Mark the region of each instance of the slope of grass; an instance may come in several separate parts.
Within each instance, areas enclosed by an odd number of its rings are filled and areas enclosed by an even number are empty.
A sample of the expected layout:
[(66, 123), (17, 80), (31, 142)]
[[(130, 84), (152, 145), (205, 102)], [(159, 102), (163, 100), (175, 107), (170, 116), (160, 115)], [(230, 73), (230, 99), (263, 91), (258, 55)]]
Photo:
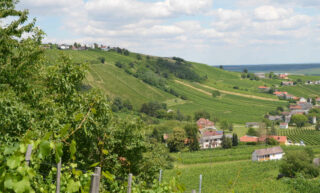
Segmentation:
[[(227, 119), (232, 122), (242, 124), (249, 121), (260, 121), (265, 113), (273, 110), (279, 106), (286, 106), (287, 102), (281, 101), (277, 101), (277, 97), (266, 93), (262, 93), (258, 91), (258, 86), (265, 85), (271, 86), (281, 83), (281, 80), (274, 80), (266, 79), (257, 81), (253, 81), (248, 79), (241, 79), (240, 73), (223, 70), (202, 64), (192, 63), (192, 69), (202, 77), (206, 75), (207, 79), (200, 84), (184, 80), (184, 82), (198, 89), (196, 89), (176, 83), (176, 78), (172, 75), (166, 80), (169, 87), (173, 89), (180, 95), (186, 96), (188, 100), (182, 100), (158, 88), (151, 86), (130, 74), (126, 73), (124, 69), (116, 67), (114, 63), (119, 62), (126, 64), (134, 63), (135, 67), (133, 71), (137, 69), (139, 65), (148, 68), (148, 63), (156, 61), (156, 57), (149, 57), (149, 59), (144, 55), (140, 55), (142, 59), (138, 59), (136, 54), (131, 52), (129, 56), (122, 55), (115, 52), (96, 51), (92, 50), (81, 51), (65, 50), (67, 51), (53, 50), (47, 50), (46, 54), (52, 63), (57, 59), (60, 53), (63, 53), (71, 56), (72, 60), (79, 63), (85, 62), (89, 64), (89, 68), (86, 80), (91, 86), (102, 89), (107, 95), (120, 97), (131, 101), (137, 110), (143, 103), (150, 101), (155, 101), (167, 103), (168, 107), (172, 109), (179, 109), (184, 114), (193, 115), (194, 112), (201, 110), (206, 110), (218, 117), (221, 120)], [(303, 85), (294, 87), (281, 87), (279, 88), (297, 96), (315, 96), (320, 90), (320, 86), (307, 86)], [(218, 89), (222, 92), (220, 97), (214, 98), (210, 95), (214, 89)], [(294, 79), (298, 79), (309, 80), (311, 76), (306, 77), (302, 76), (290, 76)], [(100, 57), (105, 57), (105, 63), (101, 64)], [(233, 89), (236, 85), (240, 89)], [(318, 77), (312, 77), (313, 80)]]

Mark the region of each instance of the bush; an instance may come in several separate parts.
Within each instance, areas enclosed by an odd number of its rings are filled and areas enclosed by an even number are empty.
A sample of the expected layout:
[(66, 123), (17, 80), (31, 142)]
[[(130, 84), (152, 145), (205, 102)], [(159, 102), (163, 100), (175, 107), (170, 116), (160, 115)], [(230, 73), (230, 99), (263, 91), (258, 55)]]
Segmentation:
[(213, 98), (220, 96), (221, 95), (219, 91), (213, 91), (212, 93), (212, 97), (215, 97)]
[(278, 141), (272, 138), (267, 138), (266, 141), (267, 144), (270, 145), (277, 145), (280, 143)]
[(311, 178), (316, 177), (319, 175), (319, 168), (314, 165), (313, 162), (313, 153), (311, 149), (304, 149), (306, 150), (295, 151), (286, 153), (285, 157), (282, 162), (280, 166), (280, 173), (287, 177), (291, 177), (291, 178), (295, 177), (299, 174), (300, 174), (305, 177)]
[(204, 110), (200, 111), (195, 112), (194, 117), (194, 118), (196, 121), (200, 119), (201, 118), (210, 119), (210, 113)]

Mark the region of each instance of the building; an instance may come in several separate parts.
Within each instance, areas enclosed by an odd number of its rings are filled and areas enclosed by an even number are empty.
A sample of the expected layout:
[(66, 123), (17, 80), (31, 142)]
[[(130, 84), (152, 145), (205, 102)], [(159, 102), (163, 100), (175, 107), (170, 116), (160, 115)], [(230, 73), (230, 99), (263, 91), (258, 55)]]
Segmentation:
[[(199, 141), (200, 143), (200, 148), (203, 149), (207, 149), (221, 147), (222, 139), (223, 135), (223, 131), (204, 131), (201, 136)], [(226, 137), (231, 138), (232, 138), (232, 135), (228, 134), (227, 133)]]
[(282, 121), (283, 119), (283, 117), (279, 115), (274, 115), (276, 116), (270, 115), (269, 114), (268, 119), (271, 121)]
[(289, 93), (286, 92), (277, 91), (273, 93), (275, 95), (279, 97), (283, 97)]
[(308, 100), (303, 97), (301, 97), (299, 101), (299, 102), (304, 103), (308, 102), (306, 101)]
[(283, 74), (279, 74), (279, 78), (282, 79), (288, 79), (288, 74), (286, 73), (281, 73)]
[(261, 79), (265, 79), (265, 73), (254, 73), (255, 76)]
[(277, 160), (281, 160), (284, 154), (284, 152), (280, 146), (276, 146), (278, 147), (273, 147), (264, 149), (260, 149), (256, 150), (252, 153), (252, 161), (260, 161)]
[(255, 129), (260, 128), (261, 124), (262, 124), (264, 123), (256, 122), (247, 122), (246, 125), (247, 128), (257, 128)]
[(258, 88), (260, 91), (267, 92), (270, 90), (270, 87), (264, 86), (259, 86)]
[(294, 82), (292, 81), (283, 81), (282, 80), (281, 85), (286, 86), (293, 86), (294, 84)]
[(200, 118), (197, 122), (197, 125), (199, 130), (208, 129), (212, 129), (216, 130), (216, 128), (214, 124), (214, 122), (212, 122), (209, 120), (204, 118)]
[(287, 137), (285, 136), (268, 136), (268, 138), (272, 138), (279, 142), (280, 145), (284, 145), (287, 144)]
[(246, 135), (241, 137), (240, 138), (240, 142), (245, 142), (246, 143), (253, 142), (258, 143), (259, 141), (259, 137), (254, 136), (250, 136)]
[(284, 123), (280, 123), (280, 129), (288, 129), (288, 122), (282, 122)]

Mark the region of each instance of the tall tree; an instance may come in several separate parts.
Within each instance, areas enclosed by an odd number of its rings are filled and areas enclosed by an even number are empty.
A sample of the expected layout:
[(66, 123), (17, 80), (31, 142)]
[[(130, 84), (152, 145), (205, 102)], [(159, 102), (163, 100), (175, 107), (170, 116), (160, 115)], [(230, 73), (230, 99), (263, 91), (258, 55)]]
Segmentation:
[(237, 146), (238, 144), (238, 137), (236, 133), (234, 133), (232, 137), (232, 146)]

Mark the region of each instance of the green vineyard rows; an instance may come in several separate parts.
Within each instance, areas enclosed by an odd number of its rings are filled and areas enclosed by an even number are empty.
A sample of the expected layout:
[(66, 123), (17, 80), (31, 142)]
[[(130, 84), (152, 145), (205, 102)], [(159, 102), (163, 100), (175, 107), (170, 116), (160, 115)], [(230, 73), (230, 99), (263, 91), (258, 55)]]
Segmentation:
[(300, 143), (298, 142), (302, 141), (307, 145), (320, 145), (320, 131), (318, 131), (311, 129), (306, 128), (302, 128), (300, 129), (296, 129), (278, 130), (278, 135), (283, 136), (287, 136), (288, 138), (288, 140), (290, 140), (295, 143)]

